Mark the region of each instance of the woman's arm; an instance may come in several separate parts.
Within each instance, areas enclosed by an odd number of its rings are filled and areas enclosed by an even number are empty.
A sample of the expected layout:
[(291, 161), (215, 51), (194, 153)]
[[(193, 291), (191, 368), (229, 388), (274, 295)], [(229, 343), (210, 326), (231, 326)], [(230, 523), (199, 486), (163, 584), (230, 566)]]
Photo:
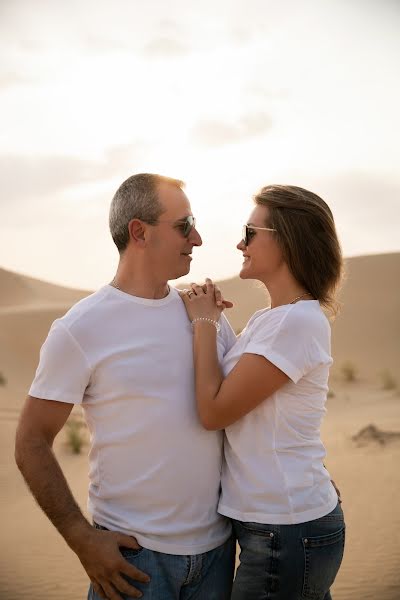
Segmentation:
[[(244, 354), (229, 375), (224, 379), (218, 360), (216, 344), (216, 329), (212, 323), (200, 320), (193, 323), (194, 333), (194, 353), (196, 397), (198, 410), (201, 422), (206, 429), (222, 429), (231, 424), (252, 410), (264, 400), (289, 381), (289, 377), (265, 358), (256, 354)], [(217, 320), (221, 311), (215, 304), (211, 279), (207, 281), (207, 288), (205, 293), (200, 286), (192, 286), (193, 294), (182, 296), (191, 320), (201, 317)]]

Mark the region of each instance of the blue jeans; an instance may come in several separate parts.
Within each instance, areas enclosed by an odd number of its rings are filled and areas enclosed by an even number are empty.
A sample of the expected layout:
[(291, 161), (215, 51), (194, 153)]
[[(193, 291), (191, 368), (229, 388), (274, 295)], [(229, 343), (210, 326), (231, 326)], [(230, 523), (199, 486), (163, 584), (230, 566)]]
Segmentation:
[(342, 510), (339, 503), (330, 514), (316, 520), (294, 525), (273, 525), (248, 522), (233, 521), (234, 530), (240, 546), (240, 561), (233, 587), (231, 600), (331, 600), (330, 588), (334, 581), (342, 560), (345, 540), (345, 524)]
[[(153, 551), (142, 547), (138, 550), (126, 548), (120, 548), (121, 553), (128, 562), (149, 575), (151, 579), (150, 583), (143, 584), (126, 577), (127, 581), (143, 593), (142, 600), (229, 600), (231, 595), (235, 557), (235, 540), (233, 534), (226, 543), (213, 550), (197, 555), (174, 555)], [(101, 600), (90, 584), (88, 596), (88, 600)], [(124, 600), (130, 600), (131, 597), (121, 594)]]

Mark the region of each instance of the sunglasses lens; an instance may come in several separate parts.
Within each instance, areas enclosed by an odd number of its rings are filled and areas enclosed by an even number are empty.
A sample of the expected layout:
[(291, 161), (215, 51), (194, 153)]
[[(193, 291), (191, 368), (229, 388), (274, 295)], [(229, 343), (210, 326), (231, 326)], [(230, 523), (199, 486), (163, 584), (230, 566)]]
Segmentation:
[(249, 242), (248, 238), (247, 227), (245, 224), (242, 229), (242, 240), (246, 247), (247, 245), (248, 247), (248, 242)]
[(195, 227), (195, 218), (192, 216), (188, 216), (185, 221), (184, 225), (183, 232), (184, 237), (188, 237), (193, 227)]

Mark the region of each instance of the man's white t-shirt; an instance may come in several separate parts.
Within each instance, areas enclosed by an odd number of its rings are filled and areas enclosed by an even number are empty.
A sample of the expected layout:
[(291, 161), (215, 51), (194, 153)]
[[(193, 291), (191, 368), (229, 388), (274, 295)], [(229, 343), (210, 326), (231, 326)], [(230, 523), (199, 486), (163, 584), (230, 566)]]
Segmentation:
[[(174, 554), (196, 554), (208, 551), (224, 543), (230, 535), (230, 522), (217, 513), (220, 484), (223, 439), (221, 432), (206, 431), (199, 422), (195, 402), (192, 327), (177, 291), (173, 288), (165, 298), (156, 300), (134, 297), (108, 285), (79, 302), (62, 318), (55, 321), (41, 350), (39, 367), (29, 392), (34, 397), (82, 405), (91, 436), (89, 459), (89, 509), (95, 521), (106, 528), (135, 536), (141, 545), (152, 550)], [(223, 315), (218, 339), (218, 354), (220, 361), (237, 339)]]
[(329, 367), (332, 362), (330, 351), (330, 326), (317, 301), (303, 301), (297, 303), (259, 311), (255, 313), (233, 347), (222, 361), (225, 378), (245, 352), (263, 356), (287, 375), (291, 380), (252, 411), (225, 430), (225, 461), (222, 473), (222, 493), (218, 509), (222, 514), (241, 521), (275, 524), (295, 524), (319, 518), (331, 512), (337, 504), (337, 495), (331, 483), (329, 474), (323, 465), (325, 450), (320, 438), (320, 424), (326, 411), (325, 407)]

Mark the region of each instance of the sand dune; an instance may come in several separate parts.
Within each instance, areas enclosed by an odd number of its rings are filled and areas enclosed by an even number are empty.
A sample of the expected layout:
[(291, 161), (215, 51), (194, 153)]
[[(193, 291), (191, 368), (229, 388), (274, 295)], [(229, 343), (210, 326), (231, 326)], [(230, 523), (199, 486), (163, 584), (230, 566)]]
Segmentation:
[(19, 274), (0, 268), (0, 307), (13, 306), (26, 306), (30, 304), (44, 304), (59, 303), (72, 304), (89, 293), (88, 291), (67, 288)]
[[(385, 369), (396, 372), (400, 363), (400, 346), (398, 342), (400, 335), (400, 253), (355, 257), (346, 260), (346, 276), (339, 298), (342, 304), (342, 309), (332, 328), (332, 349), (335, 362), (332, 372), (339, 373), (341, 365), (347, 361), (353, 363), (361, 377), (375, 380), (379, 372)], [(226, 313), (236, 330), (241, 330), (254, 311), (269, 305), (269, 298), (264, 287), (256, 281), (241, 281), (238, 277), (219, 282), (224, 295), (235, 302), (235, 307)]]
[[(342, 292), (344, 307), (333, 328), (333, 349), (336, 366), (330, 384), (332, 396), (328, 402), (328, 415), (324, 425), (323, 436), (328, 452), (326, 463), (342, 492), (347, 523), (347, 545), (343, 565), (334, 589), (334, 600), (398, 600), (400, 596), (400, 543), (395, 532), (400, 530), (400, 516), (396, 500), (400, 487), (400, 456), (399, 331), (399, 292), (400, 254), (353, 258), (348, 261), (348, 277)], [(60, 287), (0, 269), (0, 372), (6, 385), (0, 385), (0, 508), (3, 519), (0, 558), (0, 600), (76, 600), (86, 597), (87, 581), (79, 562), (34, 503), (13, 462), (13, 443), (18, 414), (36, 367), (40, 347), (52, 321), (88, 292)], [(266, 293), (253, 282), (243, 282), (235, 278), (220, 283), (225, 295), (237, 304), (229, 315), (235, 329), (241, 329), (253, 311), (268, 304)], [(87, 461), (85, 454), (73, 455), (66, 445), (66, 433), (62, 431), (56, 442), (56, 452), (73, 491), (84, 510), (86, 505)], [(384, 368), (392, 371), (398, 389), (381, 390), (377, 372)], [(346, 360), (354, 363), (360, 375), (354, 382), (343, 382), (340, 366)], [(361, 438), (352, 438), (368, 427)]]

